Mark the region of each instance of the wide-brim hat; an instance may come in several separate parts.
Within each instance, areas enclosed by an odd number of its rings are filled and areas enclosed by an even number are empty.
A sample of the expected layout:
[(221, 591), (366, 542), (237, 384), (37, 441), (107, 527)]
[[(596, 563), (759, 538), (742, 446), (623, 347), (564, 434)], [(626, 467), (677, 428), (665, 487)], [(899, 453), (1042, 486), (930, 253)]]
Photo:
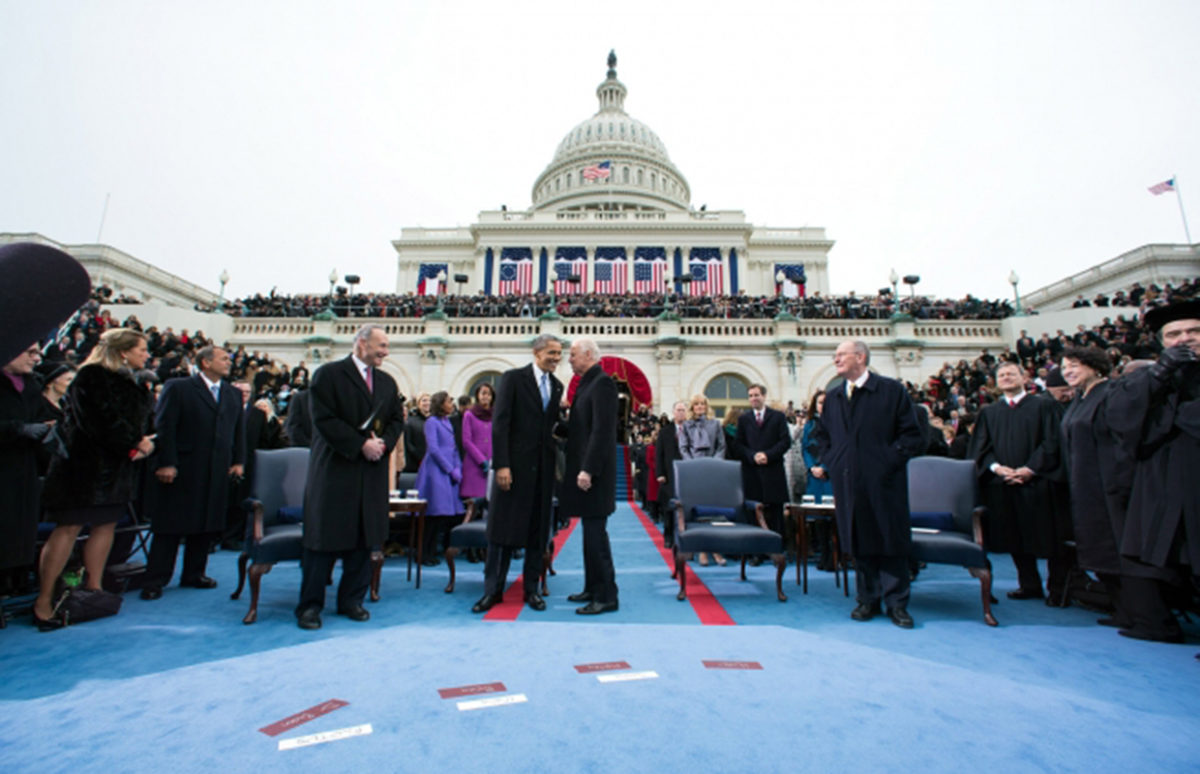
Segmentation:
[(32, 343), (41, 341), (88, 300), (91, 288), (90, 276), (79, 261), (61, 250), (38, 243), (15, 243), (0, 247), (0, 331), (0, 365), (9, 363)]
[(72, 366), (62, 360), (48, 360), (41, 363), (35, 367), (35, 371), (41, 378), (44, 384), (48, 384), (63, 374), (74, 370)]
[(1157, 332), (1167, 323), (1183, 319), (1200, 319), (1200, 299), (1191, 299), (1165, 306), (1156, 307), (1146, 312), (1144, 316), (1144, 324), (1151, 332)]

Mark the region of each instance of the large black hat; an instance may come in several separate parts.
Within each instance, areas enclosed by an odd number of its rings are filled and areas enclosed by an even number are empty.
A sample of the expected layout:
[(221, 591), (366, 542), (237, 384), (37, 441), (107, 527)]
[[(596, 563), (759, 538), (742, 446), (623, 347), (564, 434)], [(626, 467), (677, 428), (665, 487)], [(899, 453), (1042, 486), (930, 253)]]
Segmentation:
[(1192, 299), (1165, 306), (1156, 307), (1146, 312), (1144, 316), (1144, 324), (1151, 332), (1157, 332), (1167, 323), (1183, 319), (1200, 319), (1200, 299)]
[(89, 275), (77, 260), (61, 250), (45, 245), (33, 243), (15, 243), (0, 247), (0, 364), (7, 364), (31, 344), (41, 340), (58, 325), (68, 319), (72, 313), (87, 301), (91, 287)]

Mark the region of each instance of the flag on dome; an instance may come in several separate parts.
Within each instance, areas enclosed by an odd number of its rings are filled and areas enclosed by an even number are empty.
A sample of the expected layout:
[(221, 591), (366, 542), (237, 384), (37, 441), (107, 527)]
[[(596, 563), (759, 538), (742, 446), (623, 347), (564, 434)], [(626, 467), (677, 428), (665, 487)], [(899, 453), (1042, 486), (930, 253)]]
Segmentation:
[(438, 295), (445, 289), (444, 284), (438, 280), (438, 274), (443, 273), (448, 277), (448, 264), (420, 264), (417, 288), (417, 295)]
[(599, 180), (609, 178), (611, 171), (611, 161), (607, 160), (603, 162), (584, 168), (582, 175), (585, 179), (592, 180)]
[(1156, 184), (1148, 188), (1149, 192), (1157, 196), (1175, 190), (1175, 181), (1173, 177), (1169, 179)]
[(514, 258), (510, 257), (502, 258), (499, 267), (499, 284), (498, 293), (502, 295), (517, 294), (515, 295), (533, 293), (533, 263), (531, 254)]

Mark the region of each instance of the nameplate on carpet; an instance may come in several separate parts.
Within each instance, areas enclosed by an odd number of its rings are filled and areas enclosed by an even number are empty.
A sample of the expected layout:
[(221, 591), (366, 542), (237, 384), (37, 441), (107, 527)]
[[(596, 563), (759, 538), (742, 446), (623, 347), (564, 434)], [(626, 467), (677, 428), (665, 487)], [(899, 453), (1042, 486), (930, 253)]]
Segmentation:
[(461, 701), (457, 703), (457, 708), (461, 711), (468, 711), (508, 705), (527, 702), (527, 697), (523, 694), (510, 694), (512, 695), (499, 696), (466, 701)]
[(610, 674), (601, 674), (596, 676), (597, 680), (602, 683), (621, 682), (640, 680), (655, 679), (659, 677), (658, 673), (654, 671), (640, 671), (638, 672), (633, 672)]
[(707, 668), (712, 669), (729, 669), (752, 670), (762, 670), (763, 668), (759, 662), (751, 661), (711, 660), (705, 660), (701, 663)]
[(354, 737), (368, 735), (374, 732), (370, 723), (289, 739), (280, 740), (278, 744), (279, 751), (298, 748)]
[(492, 682), (494, 683), (479, 684), (448, 688), (439, 689), (438, 692), (441, 698), (445, 699), (471, 695), (476, 695), (494, 693), (501, 693), (507, 690), (505, 686), (502, 682)]
[(630, 664), (625, 661), (614, 661), (610, 662), (600, 662), (576, 665), (574, 668), (580, 673), (588, 673), (618, 670), (630, 668)]
[(272, 724), (257, 730), (269, 736), (276, 736), (295, 727), (315, 719), (347, 705), (347, 701), (332, 699)]

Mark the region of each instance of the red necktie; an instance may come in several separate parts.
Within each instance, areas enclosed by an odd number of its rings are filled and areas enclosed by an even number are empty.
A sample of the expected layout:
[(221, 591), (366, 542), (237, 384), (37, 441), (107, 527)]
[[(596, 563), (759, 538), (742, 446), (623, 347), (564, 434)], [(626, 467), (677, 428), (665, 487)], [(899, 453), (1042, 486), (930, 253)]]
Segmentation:
[(368, 366), (365, 371), (365, 379), (367, 387), (369, 392), (373, 393), (373, 375), (371, 367)]
[(756, 412), (756, 422), (759, 427), (763, 424), (763, 416), (762, 412)]

